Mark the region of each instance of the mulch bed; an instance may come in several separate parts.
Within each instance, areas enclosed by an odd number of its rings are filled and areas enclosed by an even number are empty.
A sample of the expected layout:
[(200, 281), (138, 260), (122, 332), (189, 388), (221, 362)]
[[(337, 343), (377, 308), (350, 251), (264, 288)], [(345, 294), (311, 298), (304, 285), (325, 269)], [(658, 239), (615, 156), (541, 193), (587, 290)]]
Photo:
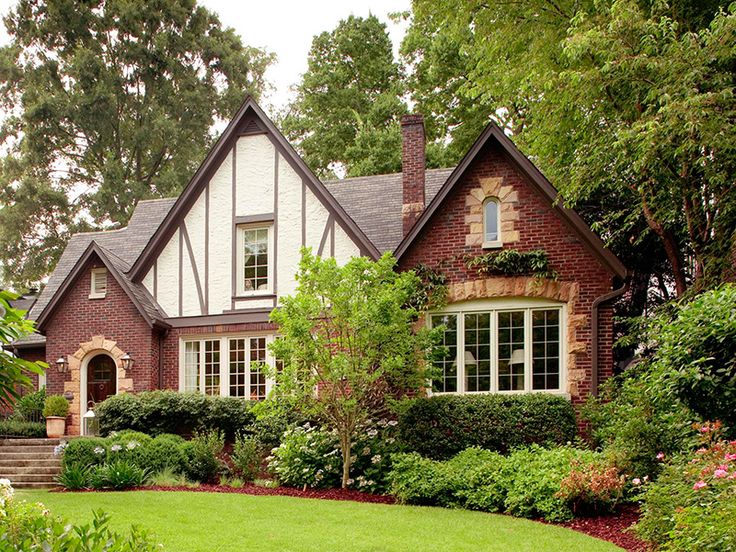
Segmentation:
[(639, 520), (639, 508), (631, 504), (620, 508), (616, 513), (598, 516), (578, 518), (560, 525), (615, 544), (629, 552), (644, 552), (651, 549), (644, 543), (629, 529)]
[[(138, 487), (131, 490), (156, 491), (176, 491), (245, 494), (260, 496), (283, 496), (368, 503), (392, 504), (396, 503), (395, 497), (370, 494), (348, 489), (302, 489), (287, 487), (279, 487), (273, 488), (247, 484), (240, 488), (209, 484), (203, 484), (197, 487), (155, 486)], [(604, 515), (579, 518), (558, 525), (613, 543), (629, 552), (646, 552), (651, 549), (628, 529), (639, 520), (639, 510), (635, 505), (621, 507), (616, 513)], [(58, 489), (58, 492), (72, 492), (62, 489)], [(72, 491), (76, 492), (91, 492), (89, 491)]]

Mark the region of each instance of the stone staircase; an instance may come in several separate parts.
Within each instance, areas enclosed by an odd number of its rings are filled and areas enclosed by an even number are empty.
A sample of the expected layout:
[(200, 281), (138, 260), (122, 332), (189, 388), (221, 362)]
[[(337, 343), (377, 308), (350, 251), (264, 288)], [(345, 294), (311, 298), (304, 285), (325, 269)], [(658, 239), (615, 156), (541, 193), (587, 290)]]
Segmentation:
[(54, 447), (60, 443), (60, 439), (49, 439), (35, 438), (33, 439), (0, 439), (0, 477), (9, 479), (14, 488), (46, 488), (56, 486), (56, 477), (60, 471), (60, 457), (54, 455)]

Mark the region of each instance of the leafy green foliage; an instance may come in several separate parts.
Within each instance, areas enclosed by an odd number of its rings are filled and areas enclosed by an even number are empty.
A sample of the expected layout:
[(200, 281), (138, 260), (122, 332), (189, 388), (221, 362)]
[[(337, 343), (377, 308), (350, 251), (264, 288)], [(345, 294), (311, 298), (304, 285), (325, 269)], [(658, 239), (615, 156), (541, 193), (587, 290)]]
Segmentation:
[(147, 484), (154, 486), (171, 487), (187, 487), (194, 488), (200, 485), (199, 484), (191, 481), (184, 475), (180, 472), (173, 469), (167, 466), (163, 469), (154, 473), (148, 477)]
[(10, 302), (18, 297), (16, 294), (0, 289), (0, 404), (11, 405), (19, 396), (19, 387), (31, 387), (32, 381), (28, 374), (43, 374), (47, 366), (44, 362), (32, 362), (13, 356), (4, 346), (9, 345), (14, 341), (34, 333), (34, 323), (24, 318), (25, 312), (11, 307)]
[(141, 468), (131, 462), (119, 458), (108, 463), (95, 467), (91, 473), (89, 479), (89, 485), (95, 489), (112, 489), (119, 490), (141, 486), (145, 482), (147, 475), (147, 470)]
[(262, 446), (258, 440), (251, 436), (243, 435), (237, 435), (230, 458), (235, 469), (245, 481), (252, 481), (259, 474), (262, 455)]
[(178, 435), (166, 434), (161, 434), (152, 439), (150, 443), (145, 447), (145, 466), (149, 469), (151, 473), (157, 473), (169, 470), (174, 473), (183, 473), (185, 470), (185, 463), (186, 459), (183, 451), (184, 439)]
[(0, 99), (9, 116), (0, 130), (0, 140), (8, 153), (0, 165), (0, 204), (0, 240), (5, 278), (18, 285), (38, 281), (52, 269), (72, 231), (126, 223), (139, 199), (174, 196), (182, 189), (212, 142), (210, 131), (214, 123), (231, 117), (247, 92), (257, 97), (264, 88), (263, 74), (274, 57), (256, 48), (245, 46), (233, 29), (224, 27), (217, 16), (192, 0), (174, 0), (152, 4), (143, 0), (115, 0), (102, 3), (75, 3), (72, 8), (41, 0), (21, 0), (3, 20), (12, 42), (0, 51)]
[(308, 57), (308, 67), (297, 89), (297, 97), (281, 123), (284, 133), (295, 144), (309, 166), (321, 177), (331, 176), (336, 168), (343, 167), (349, 176), (391, 173), (401, 171), (401, 137), (398, 118), (407, 110), (401, 99), (403, 88), (399, 66), (393, 59), (392, 45), (385, 26), (374, 15), (364, 18), (352, 16), (340, 21), (334, 31), (322, 33), (314, 38)]
[(93, 470), (93, 469), (87, 466), (76, 464), (65, 465), (57, 478), (58, 483), (67, 490), (81, 490), (89, 487)]
[[(515, 449), (507, 458), (495, 452), (474, 448), (467, 449), (447, 461), (430, 460), (416, 453), (395, 454), (392, 460), (392, 470), (389, 476), (392, 492), (400, 501), (408, 503), (474, 509), (491, 512), (502, 511), (516, 516), (532, 518), (542, 517), (550, 521), (563, 521), (573, 517), (574, 508), (604, 505), (611, 508), (621, 496), (623, 481), (616, 469), (609, 465), (600, 453), (568, 447), (545, 449), (533, 444), (530, 448)], [(607, 485), (599, 486), (601, 473), (607, 473)], [(581, 465), (592, 466), (591, 470), (582, 472), (577, 469)], [(575, 491), (570, 483), (573, 474), (577, 474)]]
[(653, 371), (660, 376), (663, 389), (679, 399), (704, 419), (722, 421), (730, 427), (736, 427), (736, 315), (736, 285), (728, 284), (702, 294), (678, 308), (675, 319), (660, 328), (657, 337), (658, 347), (653, 360)]
[(28, 393), (17, 399), (13, 408), (13, 418), (18, 420), (31, 421), (41, 421), (43, 411), (46, 397), (46, 388), (44, 387), (39, 390), (34, 392)]
[(718, 425), (714, 424), (699, 425), (702, 446), (693, 454), (679, 455), (666, 465), (657, 481), (648, 485), (642, 494), (642, 517), (636, 528), (640, 536), (667, 551), (716, 550), (732, 550), (736, 545), (736, 528), (733, 521), (736, 510), (736, 443), (719, 439)]
[(41, 438), (46, 437), (46, 426), (45, 422), (30, 422), (14, 418), (12, 418), (5, 420), (0, 420), (0, 435), (4, 436), (23, 437), (27, 437), (32, 438), (37, 437)]
[(104, 464), (108, 458), (109, 444), (107, 440), (97, 437), (81, 437), (69, 440), (63, 448), (62, 463), (62, 467), (66, 469), (70, 467), (77, 466), (85, 468)]
[(214, 430), (195, 433), (192, 439), (182, 444), (181, 449), (185, 459), (185, 466), (186, 474), (191, 480), (206, 483), (215, 481), (217, 475), (222, 468), (222, 464), (218, 457), (222, 453), (224, 446), (224, 437), (222, 432)]
[(503, 275), (507, 276), (522, 275), (532, 275), (537, 278), (557, 280), (557, 272), (550, 266), (547, 253), (543, 250), (534, 250), (526, 252), (521, 252), (515, 249), (503, 249), (468, 259), (466, 264), (469, 269), (475, 269), (482, 275)]
[(492, 451), (506, 452), (514, 448), (531, 444), (564, 444), (574, 439), (576, 428), (575, 412), (569, 401), (562, 397), (545, 394), (513, 395), (493, 395), (453, 396), (449, 395), (412, 399), (400, 404), (398, 432), (399, 440), (405, 448), (431, 458), (446, 459), (470, 447), (478, 447)]
[(152, 391), (135, 394), (122, 394), (111, 396), (96, 407), (95, 412), (99, 420), (100, 432), (104, 435), (114, 431), (129, 429), (154, 435), (165, 433), (188, 435), (198, 429), (215, 429), (223, 431), (228, 439), (233, 439), (237, 432), (252, 424), (254, 417), (251, 411), (251, 403), (232, 397), (207, 396), (197, 393), (180, 393), (173, 391)]
[(420, 312), (409, 304), (419, 285), (418, 278), (411, 272), (395, 272), (395, 259), (388, 253), (375, 262), (363, 257), (353, 258), (341, 267), (333, 258), (321, 259), (303, 248), (297, 279), (297, 295), (281, 299), (281, 307), (272, 312), (271, 320), (279, 326), (281, 337), (270, 346), (275, 357), (284, 360), (284, 368), (274, 374), (277, 382), (273, 395), (292, 401), (307, 418), (314, 418), (338, 434), (343, 465), (342, 486), (347, 488), (350, 472), (352, 443), (359, 428), (387, 411), (388, 400), (404, 396), (407, 392), (418, 391), (428, 377), (424, 370), (437, 329), (412, 329)]
[(50, 395), (45, 399), (43, 413), (44, 417), (56, 416), (65, 418), (68, 414), (69, 410), (69, 401), (61, 395)]
[(420, 280), (420, 284), (411, 300), (411, 304), (416, 308), (421, 311), (440, 308), (446, 305), (448, 291), (447, 280), (447, 275), (442, 272), (438, 269), (420, 263), (412, 269)]

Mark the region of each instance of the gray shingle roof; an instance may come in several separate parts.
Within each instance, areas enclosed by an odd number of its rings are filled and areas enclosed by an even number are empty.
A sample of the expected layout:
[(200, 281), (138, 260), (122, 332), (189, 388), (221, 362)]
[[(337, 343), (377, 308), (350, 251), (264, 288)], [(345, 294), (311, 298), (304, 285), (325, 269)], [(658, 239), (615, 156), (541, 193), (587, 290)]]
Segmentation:
[[(137, 206), (126, 228), (118, 230), (82, 233), (72, 236), (46, 286), (41, 293), (27, 316), (34, 321), (44, 309), (76, 264), (91, 242), (95, 242), (107, 252), (114, 252), (110, 259), (118, 270), (128, 270), (131, 264), (136, 260), (154, 232), (175, 202), (174, 198), (140, 201)], [(141, 301), (144, 306), (151, 300)], [(131, 289), (141, 287), (135, 284)], [(136, 297), (141, 291), (136, 290)], [(160, 313), (154, 318), (160, 318)], [(150, 305), (153, 309), (157, 310), (154, 306)]]
[[(134, 283), (128, 278), (127, 274), (175, 202), (176, 198), (139, 201), (126, 229), (75, 234), (70, 240), (48, 282), (28, 314), (29, 319), (37, 319), (92, 242), (98, 245), (151, 319), (162, 319), (165, 315), (142, 285)], [(402, 202), (402, 173), (352, 178), (323, 182), (329, 191), (376, 247), (382, 252), (394, 250), (403, 237), (401, 210)], [(431, 169), (426, 171), (425, 202), (429, 203), (452, 172), (452, 168), (442, 169)], [(42, 345), (46, 339), (40, 335), (33, 335), (15, 343), (22, 346)]]
[[(382, 252), (393, 251), (403, 239), (402, 216), (402, 173), (393, 174), (350, 178), (323, 182), (329, 191), (377, 248)], [(425, 204), (429, 204), (455, 168), (427, 169), (425, 179)]]

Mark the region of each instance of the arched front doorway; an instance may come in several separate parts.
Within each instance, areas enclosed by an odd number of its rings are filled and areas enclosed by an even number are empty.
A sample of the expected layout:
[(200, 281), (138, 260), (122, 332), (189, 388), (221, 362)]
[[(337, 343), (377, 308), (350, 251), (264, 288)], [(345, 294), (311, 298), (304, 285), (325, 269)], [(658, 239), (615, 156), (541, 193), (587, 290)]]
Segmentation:
[(105, 400), (107, 397), (116, 393), (116, 376), (117, 368), (114, 360), (106, 354), (102, 353), (94, 356), (87, 361), (86, 396), (87, 409), (91, 409), (96, 404)]

